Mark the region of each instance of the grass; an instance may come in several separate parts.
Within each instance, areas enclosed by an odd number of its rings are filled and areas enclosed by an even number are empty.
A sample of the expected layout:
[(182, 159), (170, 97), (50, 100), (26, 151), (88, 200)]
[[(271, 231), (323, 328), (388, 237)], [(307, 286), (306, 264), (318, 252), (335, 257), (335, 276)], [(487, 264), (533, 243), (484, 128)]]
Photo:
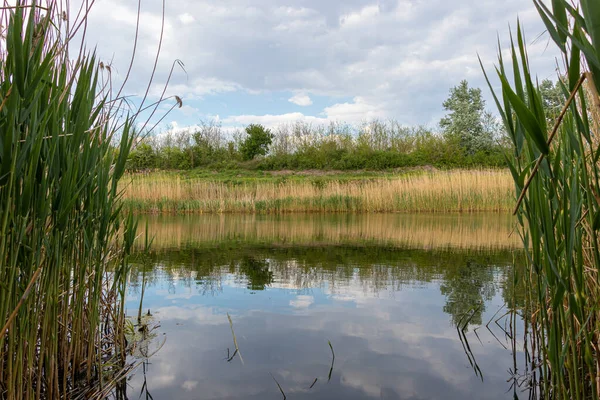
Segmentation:
[(543, 19), (549, 34), (562, 54), (564, 67), (561, 79), (564, 96), (564, 109), (553, 125), (548, 127), (539, 89), (530, 70), (522, 27), (517, 25), (516, 40), (511, 36), (511, 60), (505, 65), (501, 50), (497, 70), (502, 86), (501, 94), (495, 99), (514, 146), (514, 155), (510, 165), (519, 198), (516, 210), (521, 226), (520, 231), (527, 253), (529, 272), (514, 278), (522, 280), (528, 289), (528, 305), (526, 309), (525, 348), (533, 357), (526, 371), (521, 371), (537, 397), (568, 399), (598, 399), (600, 395), (600, 308), (600, 286), (598, 282), (600, 267), (600, 244), (597, 231), (600, 227), (600, 179), (598, 133), (598, 111), (600, 107), (600, 4), (597, 0), (579, 0), (577, 10), (566, 0), (553, 1), (551, 10), (540, 0), (534, 0), (535, 5)]
[(448, 171), (420, 171), (402, 174), (387, 173), (382, 175), (367, 173), (352, 175), (347, 174), (275, 176), (270, 174), (257, 177), (240, 177), (236, 179), (206, 176), (189, 178), (175, 173), (155, 173), (147, 175), (130, 175), (123, 184), (125, 208), (138, 213), (277, 213), (310, 212), (463, 212), (489, 211), (501, 212), (510, 210), (514, 203), (514, 186), (508, 170), (452, 170)]

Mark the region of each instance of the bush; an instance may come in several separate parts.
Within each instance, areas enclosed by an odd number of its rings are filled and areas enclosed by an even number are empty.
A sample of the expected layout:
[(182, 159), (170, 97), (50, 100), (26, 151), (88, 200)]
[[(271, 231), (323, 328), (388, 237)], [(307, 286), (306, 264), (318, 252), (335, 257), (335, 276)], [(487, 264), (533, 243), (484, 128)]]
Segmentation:
[(158, 167), (158, 159), (157, 155), (151, 145), (147, 143), (143, 142), (137, 145), (134, 150), (130, 152), (127, 162), (127, 169), (131, 171), (139, 171), (149, 169), (153, 169)]
[(169, 134), (161, 135), (162, 139), (150, 138), (139, 144), (129, 157), (128, 166), (130, 170), (158, 169), (175, 169), (184, 170), (200, 167), (221, 170), (231, 169), (256, 170), (280, 170), (284, 169), (299, 170), (314, 169), (333, 170), (356, 170), (363, 169), (380, 170), (431, 165), (439, 168), (502, 167), (506, 165), (504, 155), (508, 145), (497, 145), (469, 154), (455, 136), (437, 134), (423, 127), (411, 128), (403, 127), (394, 121), (386, 122), (374, 121), (364, 126), (354, 128), (354, 134), (349, 132), (350, 127), (333, 125), (328, 128), (299, 123), (289, 127), (284, 126), (277, 128), (276, 134), (260, 125), (249, 125), (244, 132), (238, 130), (228, 142), (217, 123), (203, 123), (197, 130), (178, 134), (170, 141)]

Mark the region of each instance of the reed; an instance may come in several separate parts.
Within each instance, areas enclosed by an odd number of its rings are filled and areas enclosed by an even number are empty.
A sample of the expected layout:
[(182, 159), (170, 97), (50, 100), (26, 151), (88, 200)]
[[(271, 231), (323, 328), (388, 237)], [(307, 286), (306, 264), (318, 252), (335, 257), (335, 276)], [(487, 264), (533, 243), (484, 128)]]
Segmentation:
[(185, 179), (177, 175), (157, 173), (145, 176), (132, 175), (123, 181), (125, 207), (137, 213), (280, 213), (303, 212), (441, 212), (509, 211), (513, 204), (513, 186), (510, 173), (504, 170), (452, 170), (430, 172), (361, 180), (339, 180), (331, 179), (280, 181), (275, 179), (267, 180), (248, 180), (237, 183), (230, 183), (205, 179)]
[(5, 2), (0, 15), (0, 23), (5, 29), (0, 48), (0, 399), (72, 398), (102, 397), (125, 372), (124, 303), (129, 255), (135, 237), (136, 223), (132, 216), (122, 219), (118, 181), (125, 171), (125, 164), (135, 136), (133, 129), (134, 118), (116, 119), (113, 111), (121, 106), (122, 98), (112, 98), (107, 91), (110, 86), (102, 73), (108, 71), (84, 45), (89, 5), (86, 1), (75, 19), (71, 18), (69, 3), (50, 0), (39, 3), (35, 1), (16, 1), (12, 7)]
[(600, 392), (600, 309), (600, 286), (597, 279), (600, 266), (600, 245), (597, 232), (600, 227), (600, 175), (598, 163), (600, 152), (597, 137), (600, 79), (600, 3), (595, 0), (580, 0), (576, 9), (567, 0), (552, 0), (552, 9), (540, 0), (534, 0), (550, 36), (562, 53), (564, 68), (561, 78), (564, 95), (564, 109), (553, 126), (547, 126), (539, 90), (530, 70), (523, 32), (519, 24), (515, 41), (511, 36), (511, 60), (505, 64), (500, 51), (497, 70), (502, 86), (501, 94), (495, 98), (514, 146), (514, 154), (510, 165), (519, 199), (516, 210), (521, 226), (521, 234), (529, 262), (529, 272), (520, 277), (528, 287), (529, 307), (526, 311), (526, 348), (531, 352), (533, 361), (524, 373), (528, 382), (540, 382), (533, 387), (534, 395), (543, 398), (578, 399), (598, 399)]

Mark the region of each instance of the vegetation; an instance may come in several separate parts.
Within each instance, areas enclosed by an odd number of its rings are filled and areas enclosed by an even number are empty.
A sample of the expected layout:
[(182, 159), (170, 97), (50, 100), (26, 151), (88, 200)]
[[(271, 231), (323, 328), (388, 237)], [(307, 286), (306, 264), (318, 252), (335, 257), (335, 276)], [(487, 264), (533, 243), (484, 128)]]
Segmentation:
[(450, 113), (440, 121), (440, 125), (446, 138), (449, 143), (457, 143), (459, 148), (463, 150), (466, 155), (472, 155), (478, 153), (488, 153), (493, 151), (495, 137), (499, 131), (495, 119), (491, 113), (487, 113), (484, 108), (485, 103), (481, 95), (481, 89), (470, 88), (467, 81), (463, 80), (458, 87), (451, 89), (449, 98), (443, 103), (444, 109)]
[(240, 152), (244, 161), (252, 160), (256, 157), (266, 155), (269, 147), (272, 143), (273, 135), (269, 129), (265, 129), (262, 125), (257, 125), (251, 124), (245, 129), (247, 136), (240, 146)]
[(553, 82), (547, 78), (540, 83), (539, 88), (540, 94), (546, 117), (547, 126), (551, 127), (559, 116), (564, 104), (564, 96), (560, 81)]
[(501, 51), (497, 69), (502, 86), (501, 97), (496, 100), (514, 150), (510, 165), (519, 198), (517, 208), (523, 241), (529, 262), (529, 272), (520, 276), (529, 290), (528, 324), (526, 328), (527, 348), (533, 352), (533, 360), (525, 374), (528, 382), (541, 381), (534, 393), (543, 398), (598, 399), (600, 395), (600, 357), (598, 345), (600, 338), (600, 287), (598, 283), (600, 266), (600, 243), (597, 238), (600, 225), (600, 173), (598, 163), (600, 149), (597, 136), (600, 120), (600, 3), (594, 0), (580, 0), (576, 9), (567, 0), (553, 0), (551, 10), (542, 0), (534, 0), (535, 4), (552, 39), (562, 54), (565, 68), (559, 84), (561, 89), (560, 103), (563, 112), (556, 114), (558, 107), (547, 108), (542, 98), (543, 87), (537, 86), (530, 70), (522, 28), (518, 25), (516, 41), (511, 37), (512, 61), (505, 66)]
[[(505, 167), (506, 146), (498, 142), (502, 134), (488, 132), (487, 129), (497, 129), (493, 119), (482, 121), (482, 133), (487, 139), (476, 139), (476, 132), (471, 133), (478, 147), (460, 141), (453, 135), (447, 135), (422, 127), (406, 127), (393, 120), (387, 121), (375, 120), (360, 126), (333, 123), (328, 126), (317, 126), (301, 122), (280, 125), (271, 132), (258, 125), (251, 125), (243, 132), (226, 133), (217, 122), (203, 123), (197, 128), (175, 132), (169, 131), (161, 135), (147, 138), (136, 146), (127, 162), (129, 171), (159, 170), (188, 170), (196, 168), (219, 170), (304, 170), (309, 169), (332, 170), (352, 170), (365, 169), (374, 170), (426, 166), (442, 168), (466, 168)], [(257, 141), (257, 133), (264, 129), (264, 137)]]
[[(242, 131), (226, 132), (217, 121), (202, 122), (197, 127), (181, 130), (169, 130), (162, 134), (148, 137), (136, 145), (128, 160), (128, 171), (209, 169), (216, 170), (304, 170), (308, 169), (331, 170), (385, 170), (397, 168), (432, 166), (439, 168), (475, 168), (506, 167), (506, 154), (510, 152), (510, 142), (500, 122), (487, 110), (480, 89), (469, 87), (468, 81), (462, 81), (458, 86), (451, 89), (448, 99), (442, 104), (448, 113), (440, 122), (440, 130), (404, 126), (396, 121), (373, 120), (358, 126), (338, 123), (322, 126), (301, 122), (279, 125), (272, 131), (260, 125), (251, 124)], [(543, 103), (549, 117), (556, 116), (560, 108), (561, 85), (545, 79), (540, 86)]]
[(332, 175), (303, 177), (271, 176), (260, 179), (237, 179), (229, 180), (185, 178), (178, 174), (132, 174), (123, 186), (125, 208), (137, 213), (272, 213), (307, 212), (442, 212), (509, 211), (514, 203), (513, 186), (509, 172), (501, 170), (476, 170), (468, 171), (456, 170), (392, 174), (382, 177), (357, 179), (353, 177)]
[(71, 19), (69, 5), (50, 0), (39, 6), (34, 2), (17, 1), (15, 6), (2, 7), (0, 17), (6, 29), (0, 52), (0, 399), (72, 398), (103, 398), (127, 371), (124, 334), (124, 300), (128, 268), (128, 258), (136, 233), (136, 224), (131, 215), (123, 220), (119, 185), (134, 138), (135, 118), (115, 119), (115, 110), (122, 106), (119, 95), (112, 99), (104, 73), (111, 72), (93, 54), (85, 50), (84, 35), (78, 34), (81, 45), (73, 42), (78, 29), (86, 24), (89, 8), (82, 7), (76, 19)]

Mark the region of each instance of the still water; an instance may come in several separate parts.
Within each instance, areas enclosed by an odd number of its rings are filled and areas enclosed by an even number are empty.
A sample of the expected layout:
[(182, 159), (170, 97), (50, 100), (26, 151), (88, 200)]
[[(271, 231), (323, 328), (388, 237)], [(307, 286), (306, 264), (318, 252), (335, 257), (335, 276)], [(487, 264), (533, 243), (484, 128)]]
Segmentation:
[(510, 325), (520, 325), (508, 312), (512, 307), (515, 290), (511, 285), (515, 268), (519, 269), (519, 243), (511, 216), (478, 214), (474, 215), (301, 215), (267, 216), (229, 215), (148, 217), (140, 222), (154, 238), (150, 252), (139, 251), (132, 273), (128, 297), (128, 314), (136, 316), (143, 288), (143, 312), (152, 314), (153, 339), (136, 353), (153, 354), (128, 381), (128, 398), (179, 399), (283, 399), (282, 391), (288, 399), (514, 399), (511, 379), (516, 360), (522, 359), (519, 342), (510, 338)]

